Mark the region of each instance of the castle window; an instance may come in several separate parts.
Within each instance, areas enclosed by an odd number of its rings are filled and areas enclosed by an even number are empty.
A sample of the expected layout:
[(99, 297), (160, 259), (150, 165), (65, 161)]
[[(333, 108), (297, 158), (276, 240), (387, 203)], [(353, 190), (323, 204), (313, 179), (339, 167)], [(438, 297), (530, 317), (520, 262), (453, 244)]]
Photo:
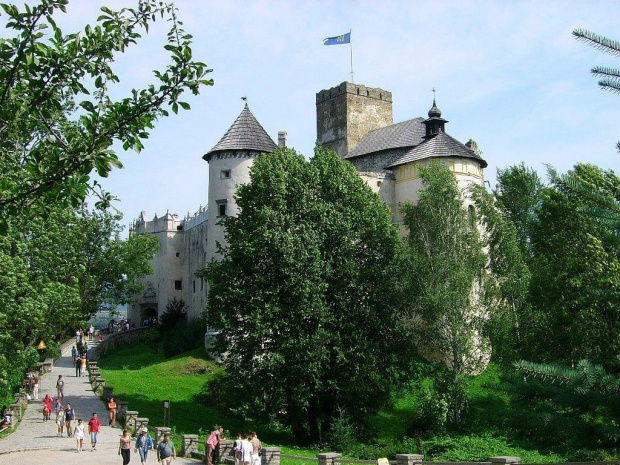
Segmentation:
[(196, 283), (194, 279), (193, 284), (193, 293), (197, 292), (196, 291)]
[(220, 179), (229, 179), (231, 176), (231, 170), (221, 170), (220, 173)]
[(178, 252), (175, 254), (177, 258), (180, 257), (180, 253)]
[(182, 225), (178, 225), (176, 229), (180, 231), (184, 230), (183, 229), (183, 226)]
[(204, 281), (204, 280), (202, 277), (200, 281), (201, 285), (200, 287), (202, 292), (203, 289)]
[(476, 217), (475, 208), (473, 205), (469, 205), (467, 211), (470, 228), (474, 228), (476, 224)]
[(175, 280), (174, 285), (175, 283), (175, 290), (182, 290), (182, 280)]
[(218, 217), (223, 217), (227, 215), (226, 208), (227, 200), (225, 199), (219, 199), (221, 200), (216, 200), (217, 207)]

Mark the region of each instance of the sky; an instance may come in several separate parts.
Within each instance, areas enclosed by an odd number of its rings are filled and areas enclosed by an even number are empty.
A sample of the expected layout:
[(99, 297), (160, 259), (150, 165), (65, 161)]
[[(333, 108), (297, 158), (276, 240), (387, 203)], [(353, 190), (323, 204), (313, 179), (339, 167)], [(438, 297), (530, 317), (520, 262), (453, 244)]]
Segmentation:
[[(203, 87), (200, 95), (184, 98), (193, 108), (159, 121), (141, 153), (118, 151), (125, 168), (113, 171), (102, 185), (120, 199), (114, 206), (123, 213), (125, 226), (145, 210), (147, 220), (170, 211), (184, 217), (207, 203), (208, 163), (201, 158), (218, 142), (243, 109), (242, 96), (247, 96), (249, 108), (276, 143), (278, 131), (288, 131), (288, 145), (310, 158), (316, 139), (315, 93), (351, 79), (351, 49), (353, 58), (353, 82), (393, 92), (394, 123), (427, 115), (436, 88), (436, 102), (448, 124), (445, 131), (464, 143), (474, 138), (488, 164), (484, 175), (493, 189), (497, 170), (523, 162), (545, 177), (547, 163), (564, 173), (578, 162), (589, 162), (606, 169), (616, 169), (620, 162), (615, 146), (620, 137), (620, 96), (599, 89), (590, 69), (595, 65), (620, 68), (620, 58), (605, 54), (571, 38), (573, 28), (584, 28), (620, 41), (620, 2), (608, 0), (566, 1), (416, 1), (176, 0), (185, 30), (194, 36), (193, 56), (213, 69), (214, 87)], [(163, 49), (166, 23), (161, 21), (134, 47), (118, 59), (117, 68), (121, 81), (118, 97), (154, 82), (151, 70), (165, 67), (167, 55)], [(66, 13), (56, 19), (64, 32), (76, 32), (97, 18), (100, 5), (118, 8), (137, 4), (129, 0), (71, 0)], [(323, 39), (351, 31), (351, 45), (323, 46)]]

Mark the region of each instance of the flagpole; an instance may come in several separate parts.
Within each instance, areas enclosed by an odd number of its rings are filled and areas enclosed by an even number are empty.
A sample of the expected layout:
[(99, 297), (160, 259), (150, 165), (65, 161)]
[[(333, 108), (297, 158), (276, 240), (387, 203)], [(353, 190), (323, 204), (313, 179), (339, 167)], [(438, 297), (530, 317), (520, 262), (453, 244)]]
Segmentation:
[(350, 53), (351, 74), (351, 81), (352, 85), (354, 83), (354, 79), (353, 74), (354, 76), (353, 69), (353, 60), (352, 47), (351, 32), (352, 30), (350, 29), (349, 35)]

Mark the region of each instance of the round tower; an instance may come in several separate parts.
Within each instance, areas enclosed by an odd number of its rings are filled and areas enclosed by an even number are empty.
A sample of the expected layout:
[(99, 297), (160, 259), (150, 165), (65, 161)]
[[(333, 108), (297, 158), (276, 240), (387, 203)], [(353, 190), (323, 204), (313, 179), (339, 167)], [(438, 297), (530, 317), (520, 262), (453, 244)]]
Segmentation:
[(251, 112), (247, 104), (241, 113), (219, 142), (203, 157), (209, 164), (208, 210), (206, 259), (208, 264), (214, 258), (218, 260), (217, 243), (225, 245), (224, 227), (219, 223), (224, 217), (237, 215), (238, 209), (234, 196), (238, 185), (250, 182), (249, 171), (255, 157), (263, 153), (271, 153), (277, 146)]

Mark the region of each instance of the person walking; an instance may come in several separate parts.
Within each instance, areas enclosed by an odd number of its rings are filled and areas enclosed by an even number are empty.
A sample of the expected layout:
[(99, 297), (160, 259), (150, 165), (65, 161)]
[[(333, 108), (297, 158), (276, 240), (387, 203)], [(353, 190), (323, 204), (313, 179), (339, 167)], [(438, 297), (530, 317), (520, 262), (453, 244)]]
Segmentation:
[(214, 461), (214, 455), (215, 451), (219, 444), (221, 440), (224, 440), (225, 438), (221, 436), (223, 430), (223, 426), (219, 426), (211, 433), (206, 442), (206, 461), (207, 465), (213, 465)]
[(59, 397), (62, 401), (64, 398), (64, 391), (65, 383), (64, 379), (62, 375), (59, 375), (57, 382), (56, 381), (57, 397)]
[(93, 325), (91, 324), (88, 330), (88, 339), (89, 341), (93, 341), (94, 329)]
[(64, 428), (66, 423), (65, 412), (63, 408), (62, 409), (62, 404), (58, 404), (56, 405), (60, 405), (60, 407), (56, 412), (56, 416), (57, 434), (58, 438), (63, 436)]
[(75, 410), (70, 403), (67, 403), (64, 409), (65, 413), (65, 420), (67, 433), (67, 437), (72, 437), (74, 433), (75, 423), (74, 424), (76, 415)]
[(80, 452), (82, 451), (84, 436), (85, 438), (84, 426), (82, 420), (83, 419), (78, 419), (75, 427), (74, 436), (76, 440), (76, 452)]
[(162, 465), (170, 465), (173, 458), (176, 459), (176, 451), (174, 445), (170, 440), (170, 433), (166, 432), (163, 439), (157, 446), (157, 456), (158, 462), (162, 462)]
[(96, 412), (93, 412), (92, 416), (88, 423), (88, 430), (90, 435), (91, 445), (91, 452), (96, 450), (99, 429), (101, 425), (101, 422)]
[(259, 440), (255, 431), (253, 431), (250, 435), (251, 438), (250, 441), (253, 447), (251, 459), (251, 465), (261, 465), (260, 451), (262, 447), (261, 441)]
[(50, 418), (52, 410), (52, 398), (48, 395), (50, 394), (46, 394), (43, 400), (43, 420), (46, 421), (50, 420)]
[(33, 374), (33, 398), (34, 400), (38, 400), (39, 388), (39, 378), (37, 373)]
[(127, 429), (123, 429), (123, 435), (119, 441), (119, 446), (118, 455), (121, 455), (123, 460), (123, 465), (128, 465), (130, 462), (130, 457), (131, 443), (132, 439)]
[(243, 438), (241, 442), (240, 457), (239, 461), (240, 465), (251, 465), (253, 447), (250, 441), (251, 437), (250, 435), (246, 435), (248, 436)]
[(110, 398), (110, 399), (108, 403), (109, 417), (109, 426), (112, 427), (115, 425), (116, 419), (117, 404), (115, 403), (114, 398)]
[(80, 376), (81, 364), (81, 357), (78, 355), (75, 359), (74, 361), (75, 365), (75, 376), (78, 377)]
[(152, 438), (148, 434), (148, 430), (145, 426), (140, 430), (140, 434), (135, 442), (135, 446), (134, 452), (138, 452), (140, 456), (141, 465), (145, 465), (147, 460), (148, 451), (154, 449), (154, 444)]
[(76, 345), (74, 345), (71, 350), (72, 358), (73, 363), (75, 364), (77, 355), (78, 355), (78, 352), (75, 346)]
[(86, 375), (86, 371), (87, 359), (85, 354), (81, 359), (80, 368), (80, 375), (81, 377), (85, 377)]

